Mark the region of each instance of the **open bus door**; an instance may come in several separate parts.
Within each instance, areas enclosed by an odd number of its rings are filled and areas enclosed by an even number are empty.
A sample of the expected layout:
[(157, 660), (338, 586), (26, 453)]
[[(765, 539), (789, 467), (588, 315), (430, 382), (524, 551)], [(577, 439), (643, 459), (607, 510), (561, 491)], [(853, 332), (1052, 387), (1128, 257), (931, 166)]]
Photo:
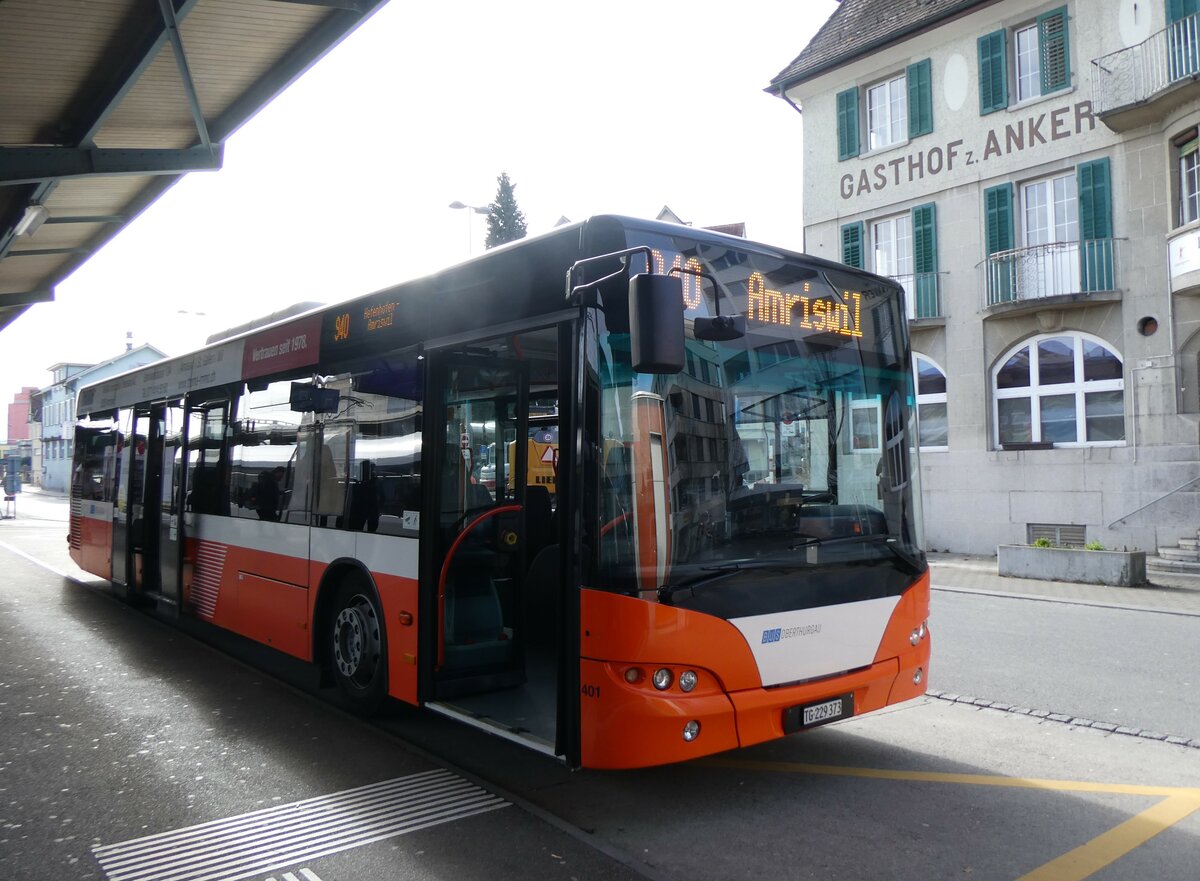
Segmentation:
[(156, 406), (158, 439), (155, 445), (159, 452), (158, 483), (158, 540), (157, 544), (158, 594), (159, 609), (173, 616), (179, 615), (183, 572), (183, 534), (182, 511), (186, 477), (184, 465), (184, 411), (180, 401)]
[(422, 522), (422, 619), (430, 623), (422, 632), (423, 693), (430, 708), (511, 737), (553, 755), (557, 732), (559, 616), (537, 606), (539, 566), (555, 579), (558, 569), (552, 538), (552, 499), (545, 487), (529, 487), (526, 443), (516, 443), (513, 463), (505, 455), (493, 455), (494, 480), (481, 478), (478, 458), (487, 447), (503, 450), (508, 441), (529, 437), (529, 375), (526, 363), (460, 352), (432, 353), (425, 442), (436, 478), (429, 482)]
[(120, 569), (118, 558), (124, 562), (127, 597), (140, 595), (159, 600), (168, 614), (178, 614), (181, 570), (181, 552), (177, 525), (172, 525), (172, 511), (175, 507), (178, 484), (176, 463), (182, 448), (181, 409), (162, 402), (133, 410), (132, 430), (128, 439), (128, 483), (122, 487), (119, 503), (123, 528), (114, 529), (114, 581)]

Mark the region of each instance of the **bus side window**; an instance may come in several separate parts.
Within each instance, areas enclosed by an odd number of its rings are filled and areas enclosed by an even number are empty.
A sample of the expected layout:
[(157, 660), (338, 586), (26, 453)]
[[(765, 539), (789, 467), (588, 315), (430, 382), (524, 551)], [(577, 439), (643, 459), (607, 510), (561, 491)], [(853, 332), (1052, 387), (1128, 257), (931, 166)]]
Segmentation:
[(319, 442), (319, 471), (316, 477), (316, 499), (313, 512), (316, 517), (315, 525), (332, 527), (340, 525), (346, 506), (347, 484), (345, 469), (347, 450), (347, 429), (340, 425), (337, 429), (327, 425)]
[(315, 437), (313, 424), (303, 424), (304, 415), (290, 410), (291, 382), (275, 382), (264, 388), (245, 392), (236, 408), (242, 417), (233, 423), (228, 475), (229, 511), (232, 517), (303, 524), (307, 524), (312, 461), (309, 451)]
[(421, 403), (416, 399), (393, 393), (394, 384), (380, 389), (377, 375), (356, 377), (352, 393), (357, 405), (348, 411), (353, 420), (347, 472), (350, 489), (346, 527), (351, 530), (391, 535), (414, 535), (419, 526), (419, 514), (421, 507)]

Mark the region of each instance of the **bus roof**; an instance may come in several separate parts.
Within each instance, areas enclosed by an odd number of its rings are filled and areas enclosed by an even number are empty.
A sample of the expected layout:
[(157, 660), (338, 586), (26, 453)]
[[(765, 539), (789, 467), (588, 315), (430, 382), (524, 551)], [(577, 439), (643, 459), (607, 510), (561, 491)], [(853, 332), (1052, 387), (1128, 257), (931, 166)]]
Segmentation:
[[(454, 335), (470, 329), (504, 325), (513, 321), (566, 310), (565, 269), (581, 259), (621, 250), (639, 237), (669, 237), (715, 248), (730, 248), (843, 272), (858, 272), (843, 265), (706, 229), (612, 215), (601, 215), (495, 248), (476, 257), (438, 272), (236, 334), (199, 350), (118, 375), (82, 388), (77, 399), (78, 416), (106, 413), (141, 402), (176, 399), (189, 392), (285, 373), (300, 375), (323, 359), (361, 356)], [(498, 285), (504, 288), (504, 296), (480, 297), (482, 291), (495, 290)], [(471, 328), (464, 326), (462, 316), (471, 315)]]

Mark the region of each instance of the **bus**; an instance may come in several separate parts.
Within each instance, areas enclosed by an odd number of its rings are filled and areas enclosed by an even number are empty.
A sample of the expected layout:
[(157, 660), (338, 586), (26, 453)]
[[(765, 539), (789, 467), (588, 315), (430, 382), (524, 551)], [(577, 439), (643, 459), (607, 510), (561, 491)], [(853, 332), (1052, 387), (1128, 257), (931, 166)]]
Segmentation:
[[(914, 699), (926, 690), (930, 656), (928, 567), (923, 549), (914, 387), (903, 290), (892, 281), (821, 259), (702, 229), (601, 215), (493, 250), (445, 271), (292, 317), (86, 387), (79, 392), (68, 543), (74, 560), (125, 597), (189, 628), (222, 628), (315, 666), (332, 698), (365, 715), (394, 700), (446, 715), (554, 756), (571, 767), (620, 769), (676, 762), (756, 744)], [(552, 448), (553, 493), (527, 459)]]

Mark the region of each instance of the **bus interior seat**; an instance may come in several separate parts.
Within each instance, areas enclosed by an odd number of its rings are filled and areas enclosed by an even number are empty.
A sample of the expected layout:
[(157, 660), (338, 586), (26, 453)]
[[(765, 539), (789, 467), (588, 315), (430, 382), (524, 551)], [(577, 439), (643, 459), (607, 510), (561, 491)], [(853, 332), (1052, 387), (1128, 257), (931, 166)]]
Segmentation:
[(456, 560), (451, 581), (446, 585), (445, 604), (445, 645), (448, 667), (461, 668), (495, 664), (505, 661), (513, 654), (513, 644), (505, 628), (499, 595), (488, 571), (482, 566), (464, 560), (461, 565)]

